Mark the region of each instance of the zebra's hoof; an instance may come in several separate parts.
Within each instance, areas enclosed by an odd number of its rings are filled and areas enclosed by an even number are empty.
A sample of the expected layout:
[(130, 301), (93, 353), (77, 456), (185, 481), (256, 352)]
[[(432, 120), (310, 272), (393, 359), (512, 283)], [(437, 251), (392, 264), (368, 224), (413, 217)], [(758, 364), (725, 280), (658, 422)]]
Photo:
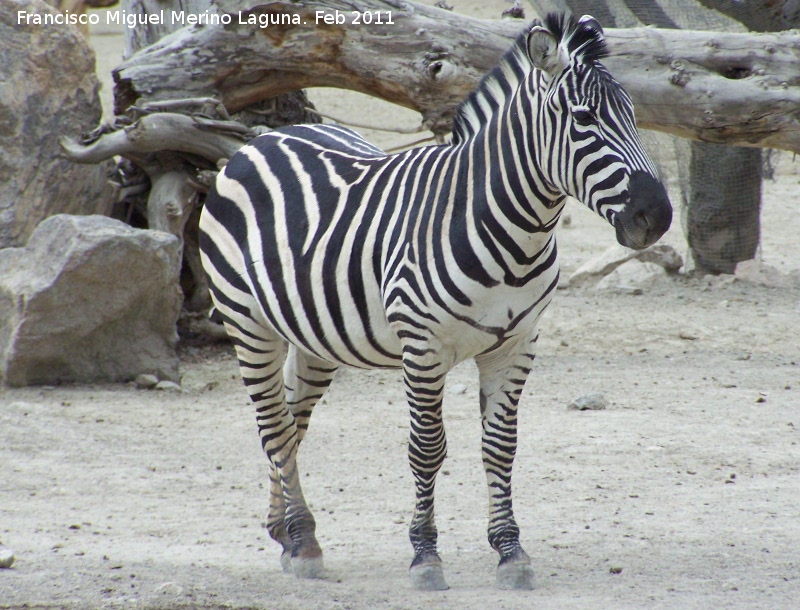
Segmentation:
[(449, 589), (444, 577), (444, 573), (441, 564), (422, 565), (412, 566), (409, 571), (412, 584), (415, 589), (431, 591), (445, 590)]
[(322, 557), (316, 557), (306, 558), (294, 557), (290, 558), (291, 570), (297, 578), (310, 579), (324, 579), (326, 575)]
[(283, 572), (288, 574), (292, 573), (292, 565), (291, 550), (286, 550), (281, 553), (280, 562)]
[(497, 584), (498, 588), (506, 590), (531, 590), (535, 588), (535, 578), (533, 569), (529, 562), (519, 561), (521, 562), (508, 561), (510, 562), (502, 563), (497, 567)]
[(408, 572), (411, 577), (411, 583), (415, 589), (422, 591), (445, 591), (450, 588), (444, 578), (444, 573), (441, 562), (429, 561), (431, 562), (421, 562), (416, 565), (412, 565)]

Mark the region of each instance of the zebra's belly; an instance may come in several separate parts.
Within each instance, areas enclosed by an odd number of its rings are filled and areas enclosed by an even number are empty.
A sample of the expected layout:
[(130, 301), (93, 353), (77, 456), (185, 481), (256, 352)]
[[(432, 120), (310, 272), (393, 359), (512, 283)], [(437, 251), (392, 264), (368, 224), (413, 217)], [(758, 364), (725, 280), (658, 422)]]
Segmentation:
[[(458, 363), (489, 351), (515, 346), (518, 339), (525, 339), (524, 344), (535, 332), (541, 315), (551, 300), (549, 296), (533, 305), (529, 294), (519, 294), (520, 291), (508, 291), (496, 288), (495, 293), (482, 300), (473, 301), (474, 309), (457, 316), (441, 315), (439, 323), (430, 327), (431, 337), (429, 346), (438, 351), (440, 360), (453, 366)], [(397, 328), (393, 326), (392, 331), (397, 333)]]

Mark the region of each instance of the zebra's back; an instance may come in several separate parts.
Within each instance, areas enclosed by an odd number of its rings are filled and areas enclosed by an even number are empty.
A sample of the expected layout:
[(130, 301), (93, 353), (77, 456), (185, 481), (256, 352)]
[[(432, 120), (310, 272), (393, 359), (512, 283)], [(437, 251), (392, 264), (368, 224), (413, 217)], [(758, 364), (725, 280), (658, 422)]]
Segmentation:
[(363, 191), (374, 188), (374, 173), (386, 170), (391, 158), (350, 130), (337, 127), (316, 125), (285, 128), (260, 136), (239, 151), (223, 170), (207, 199), (201, 222), (201, 248), (214, 292), (224, 300), (232, 285), (240, 293), (231, 307), (238, 306), (240, 316), (268, 325), (291, 343), (330, 362), (361, 367), (395, 367), (400, 365), (400, 347), (380, 307), (382, 270), (380, 231), (386, 232), (380, 220), (386, 202)]

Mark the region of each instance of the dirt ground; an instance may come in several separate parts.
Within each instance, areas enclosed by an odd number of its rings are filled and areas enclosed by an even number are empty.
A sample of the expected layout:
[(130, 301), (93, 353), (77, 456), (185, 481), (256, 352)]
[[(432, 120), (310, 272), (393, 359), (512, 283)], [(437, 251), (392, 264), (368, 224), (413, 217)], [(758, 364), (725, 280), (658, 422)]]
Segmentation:
[[(774, 270), (767, 282), (682, 276), (666, 279), (638, 296), (596, 292), (591, 286), (560, 289), (543, 322), (539, 356), (521, 403), (520, 443), (515, 470), (515, 507), (524, 545), (533, 560), (538, 586), (533, 592), (498, 591), (494, 586), (495, 554), (486, 543), (487, 494), (481, 465), (477, 375), (471, 362), (452, 371), (444, 409), (450, 451), (437, 487), (437, 518), (449, 592), (422, 593), (412, 589), (406, 574), (412, 551), (406, 533), (413, 506), (413, 484), (406, 461), (407, 409), (398, 372), (342, 370), (316, 412), (300, 455), (304, 489), (316, 517), (330, 577), (324, 581), (298, 581), (280, 571), (278, 548), (266, 533), (267, 472), (253, 417), (231, 350), (227, 346), (182, 347), (182, 392), (155, 392), (124, 385), (40, 387), (0, 392), (0, 541), (16, 552), (14, 568), (0, 571), (0, 608), (78, 608), (451, 609), (791, 609), (800, 603), (800, 230), (797, 212), (800, 165), (785, 153), (779, 157), (776, 181), (765, 181), (761, 262)], [(564, 276), (615, 243), (613, 230), (589, 212), (570, 204), (571, 224), (559, 232)], [(358, 99), (317, 91), (315, 100), (380, 121), (397, 116), (383, 107), (364, 111)], [(603, 411), (568, 410), (572, 398), (602, 391), (610, 404)], [(120, 36), (109, 33), (94, 36), (107, 61)], [(665, 240), (685, 252), (678, 221)], [(384, 147), (397, 136), (374, 137)]]

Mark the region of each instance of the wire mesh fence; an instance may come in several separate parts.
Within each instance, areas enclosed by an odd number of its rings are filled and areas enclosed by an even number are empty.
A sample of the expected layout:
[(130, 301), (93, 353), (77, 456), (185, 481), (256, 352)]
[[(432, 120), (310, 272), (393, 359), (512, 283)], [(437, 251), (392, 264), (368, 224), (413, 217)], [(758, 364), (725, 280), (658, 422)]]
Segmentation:
[[(680, 202), (680, 216), (694, 268), (700, 272), (717, 273), (733, 273), (737, 263), (757, 257), (760, 237), (761, 188), (763, 178), (771, 176), (771, 152), (757, 149), (691, 142), (660, 133), (648, 132), (642, 135), (646, 145), (666, 176), (673, 177), (668, 181), (672, 202)], [(765, 0), (761, 1), (713, 0), (528, 0), (538, 15), (555, 10), (568, 10), (575, 14), (591, 14), (607, 27), (630, 28), (646, 25), (658, 27), (731, 32), (758, 31), (779, 31), (800, 25), (800, 0)]]

